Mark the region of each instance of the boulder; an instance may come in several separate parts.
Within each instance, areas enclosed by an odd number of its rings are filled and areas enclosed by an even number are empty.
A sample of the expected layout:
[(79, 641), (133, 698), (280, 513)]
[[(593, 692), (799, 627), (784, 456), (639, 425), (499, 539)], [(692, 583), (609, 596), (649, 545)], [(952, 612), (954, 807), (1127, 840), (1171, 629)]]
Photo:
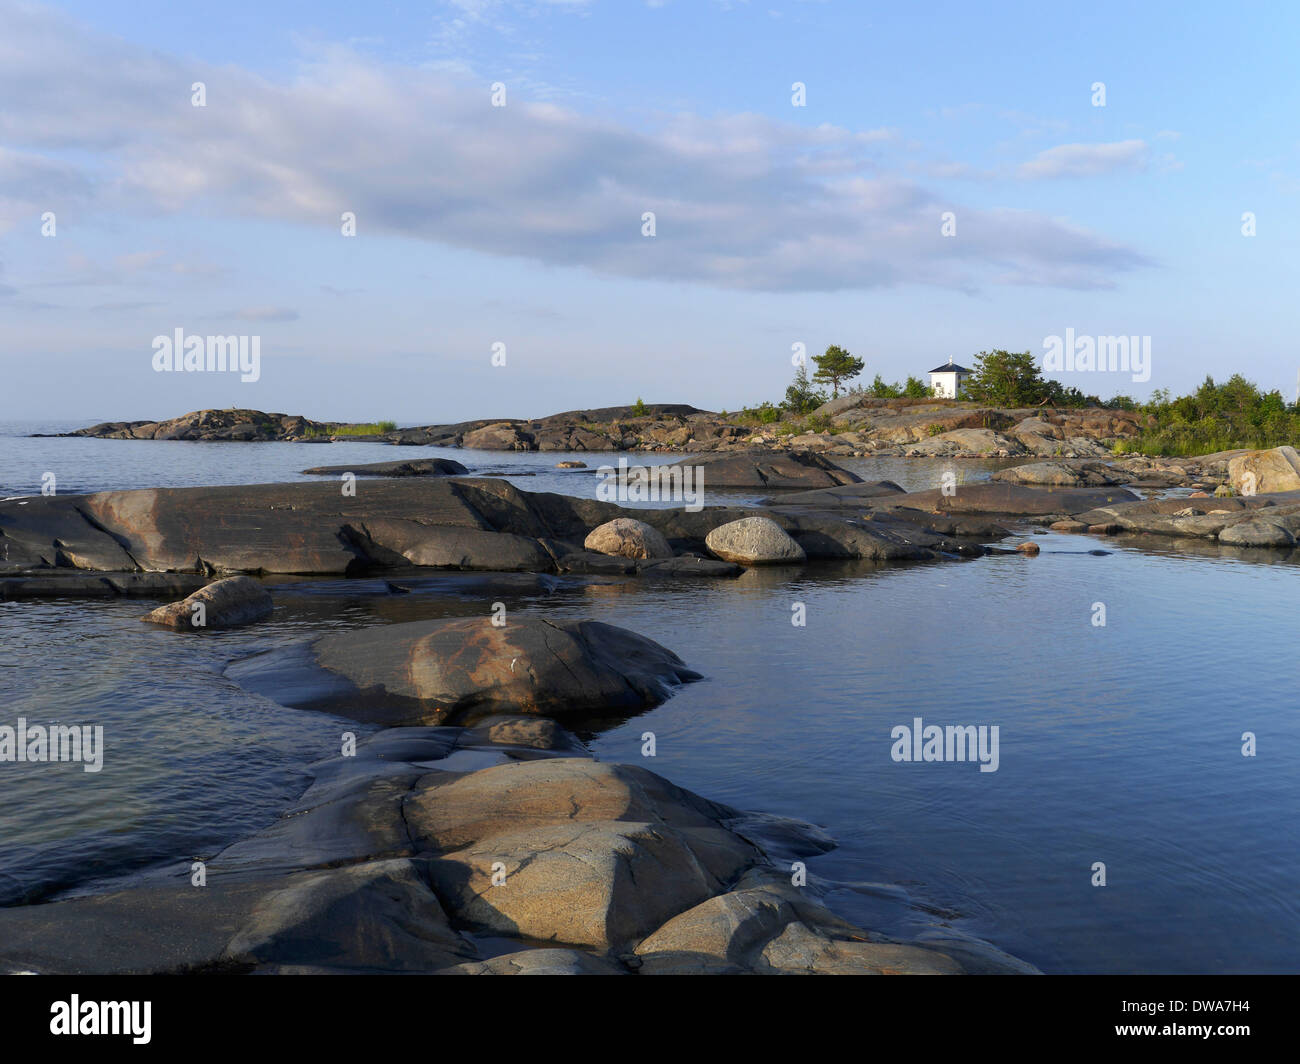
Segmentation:
[(645, 523), (632, 518), (615, 518), (596, 527), (584, 540), (584, 549), (597, 553), (634, 559), (662, 559), (674, 557), (672, 547), (658, 530)]
[(192, 630), (232, 628), (254, 623), (268, 617), (273, 609), (272, 597), (260, 583), (245, 575), (214, 581), (180, 601), (157, 608), (140, 619), (147, 622), (184, 630)]
[(726, 523), (710, 531), (705, 540), (707, 548), (722, 560), (745, 565), (796, 564), (806, 560), (804, 549), (774, 521), (765, 517), (750, 517)]
[(463, 722), (497, 714), (519, 714), (561, 717), (635, 712), (664, 701), (676, 685), (700, 678), (671, 651), (629, 630), (596, 621), (555, 622), (533, 618), (512, 619), (502, 628), (487, 618), (423, 621), (325, 635), (305, 646), (270, 651), (231, 663), (226, 673), (247, 688), (292, 706), (333, 710), (351, 718), (390, 726)]
[(1281, 446), (1274, 449), (1250, 452), (1231, 459), (1228, 464), (1228, 475), (1231, 488), (1239, 495), (1249, 495), (1300, 490), (1300, 454), (1291, 446)]

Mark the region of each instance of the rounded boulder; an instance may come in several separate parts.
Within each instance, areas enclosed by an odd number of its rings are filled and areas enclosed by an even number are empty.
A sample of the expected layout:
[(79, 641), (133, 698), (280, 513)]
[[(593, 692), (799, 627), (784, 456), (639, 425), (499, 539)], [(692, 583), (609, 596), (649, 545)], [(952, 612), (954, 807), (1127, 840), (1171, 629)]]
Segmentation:
[(803, 563), (807, 558), (802, 547), (774, 521), (766, 517), (756, 516), (727, 523), (710, 531), (705, 540), (708, 550), (724, 561), (745, 565), (771, 565)]
[(597, 527), (585, 538), (584, 545), (585, 550), (597, 553), (634, 559), (664, 559), (673, 557), (673, 550), (663, 535), (649, 524), (630, 518), (616, 518)]

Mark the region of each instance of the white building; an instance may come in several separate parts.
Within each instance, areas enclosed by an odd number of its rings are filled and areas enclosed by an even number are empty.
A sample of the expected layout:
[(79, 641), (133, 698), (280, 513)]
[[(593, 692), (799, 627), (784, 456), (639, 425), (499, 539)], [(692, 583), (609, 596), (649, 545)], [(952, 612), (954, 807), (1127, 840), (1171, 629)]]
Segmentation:
[(930, 384), (932, 393), (935, 397), (946, 398), (956, 398), (963, 381), (971, 375), (972, 371), (953, 362), (951, 358), (948, 363), (930, 371)]

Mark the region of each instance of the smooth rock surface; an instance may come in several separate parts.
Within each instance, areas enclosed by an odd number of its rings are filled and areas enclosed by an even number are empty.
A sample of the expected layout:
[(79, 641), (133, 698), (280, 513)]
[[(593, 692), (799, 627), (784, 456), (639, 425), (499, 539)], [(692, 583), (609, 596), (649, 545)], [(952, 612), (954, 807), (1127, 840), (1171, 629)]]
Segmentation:
[(248, 688), (292, 706), (332, 710), (355, 719), (389, 725), (457, 723), (502, 713), (562, 717), (634, 712), (662, 702), (676, 685), (700, 678), (671, 651), (629, 630), (596, 621), (554, 622), (532, 618), (513, 619), (500, 628), (486, 618), (425, 621), (328, 634), (303, 647), (257, 655), (232, 663), (226, 674)]
[(586, 538), (583, 545), (586, 550), (608, 555), (634, 559), (664, 559), (673, 557), (673, 549), (661, 533), (650, 525), (632, 518), (615, 518), (596, 527)]
[(157, 608), (141, 618), (145, 622), (191, 631), (240, 627), (265, 619), (273, 612), (273, 596), (259, 583), (245, 575), (214, 581), (182, 600)]
[(755, 516), (724, 524), (712, 530), (705, 539), (706, 547), (722, 560), (743, 565), (796, 564), (806, 560), (805, 550), (778, 524), (770, 518)]
[(1229, 483), (1237, 495), (1284, 492), (1300, 490), (1300, 454), (1291, 446), (1283, 446), (1269, 450), (1248, 452), (1231, 459), (1228, 464)]

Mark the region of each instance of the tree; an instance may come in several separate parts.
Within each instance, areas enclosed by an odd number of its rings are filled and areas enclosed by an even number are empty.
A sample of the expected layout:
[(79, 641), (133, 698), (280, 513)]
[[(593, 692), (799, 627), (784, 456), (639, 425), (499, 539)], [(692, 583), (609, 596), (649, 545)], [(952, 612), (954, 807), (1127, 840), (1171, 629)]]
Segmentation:
[(862, 372), (865, 364), (863, 360), (854, 358), (848, 351), (836, 345), (831, 345), (826, 350), (825, 354), (812, 356), (818, 367), (813, 379), (820, 383), (829, 383), (833, 390), (833, 398), (838, 398), (838, 388), (842, 382), (852, 379)]
[(806, 365), (800, 364), (792, 384), (787, 388), (784, 405), (794, 414), (799, 415), (805, 414), (822, 405), (827, 399), (823, 391), (814, 389), (808, 377)]
[(913, 376), (909, 375), (902, 390), (903, 396), (907, 398), (924, 398), (928, 397), (932, 394), (930, 387), (921, 380)]
[(881, 399), (897, 398), (901, 396), (901, 390), (897, 384), (892, 385), (886, 382), (881, 375), (877, 374), (873, 382), (870, 390), (873, 397)]
[(1049, 396), (1050, 391), (1040, 375), (1037, 364), (1029, 351), (1014, 353), (999, 349), (991, 352), (982, 352), (977, 355), (974, 371), (964, 384), (965, 392), (974, 400), (1000, 406), (1030, 406)]

